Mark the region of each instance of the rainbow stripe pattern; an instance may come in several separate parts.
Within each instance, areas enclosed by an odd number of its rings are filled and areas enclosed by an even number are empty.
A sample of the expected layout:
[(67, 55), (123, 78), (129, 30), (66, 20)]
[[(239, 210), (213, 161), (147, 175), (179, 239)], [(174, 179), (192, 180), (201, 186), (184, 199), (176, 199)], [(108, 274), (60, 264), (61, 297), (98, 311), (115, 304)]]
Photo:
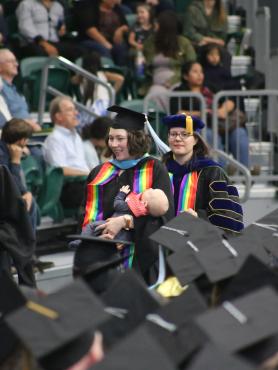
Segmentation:
[[(182, 211), (189, 210), (187, 209), (192, 208), (194, 211), (195, 206), (196, 194), (198, 182), (198, 173), (195, 171), (185, 175), (182, 180), (179, 191), (178, 203), (177, 214)], [(173, 187), (173, 176), (170, 172), (169, 176), (172, 184), (172, 189)]]
[[(119, 174), (120, 169), (119, 169), (109, 162), (104, 163), (96, 177), (87, 185), (87, 199), (83, 227), (89, 223), (93, 221), (99, 220), (103, 220), (103, 211), (102, 204), (103, 190), (103, 186), (109, 182)], [(135, 169), (134, 173), (133, 184), (133, 192), (140, 193), (145, 190), (152, 187), (153, 177), (154, 160), (149, 160), (144, 163), (141, 167)], [(131, 268), (134, 254), (134, 243), (129, 246), (125, 247), (122, 253), (125, 255), (130, 255), (128, 259), (124, 263), (124, 268)]]
[(83, 227), (87, 225), (90, 221), (103, 220), (102, 197), (103, 189), (101, 187), (110, 181), (116, 176), (117, 176), (120, 170), (113, 165), (109, 162), (104, 163), (96, 177), (87, 186), (87, 199), (85, 211), (85, 216), (84, 220)]
[(153, 175), (154, 160), (149, 160), (144, 163), (140, 168), (136, 168), (135, 170), (133, 182), (133, 192), (137, 193), (138, 194), (142, 192), (147, 189), (152, 187)]

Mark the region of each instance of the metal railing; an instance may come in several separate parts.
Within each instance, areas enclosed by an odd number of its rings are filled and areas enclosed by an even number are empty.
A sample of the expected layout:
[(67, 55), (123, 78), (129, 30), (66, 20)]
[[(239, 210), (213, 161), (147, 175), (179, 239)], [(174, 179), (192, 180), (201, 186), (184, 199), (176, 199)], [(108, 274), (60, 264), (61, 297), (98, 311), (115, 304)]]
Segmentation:
[[(46, 98), (47, 92), (54, 96), (62, 96), (65, 94), (60, 91), (48, 85), (48, 79), (49, 69), (54, 59), (56, 66), (58, 61), (62, 68), (68, 69), (84, 77), (89, 80), (101, 85), (108, 90), (109, 98), (109, 105), (113, 105), (115, 101), (115, 91), (113, 87), (109, 84), (101, 80), (96, 76), (90, 73), (84, 69), (77, 65), (71, 62), (63, 57), (50, 58), (43, 67), (41, 81), (39, 102), (38, 113), (38, 121), (41, 126), (43, 122), (43, 115), (45, 111), (46, 102)], [(86, 112), (96, 118), (96, 114), (87, 107), (79, 102), (74, 102), (77, 108)]]
[[(248, 163), (252, 171), (252, 165), (259, 165), (261, 173), (256, 176), (252, 176), (252, 180), (255, 182), (262, 182), (277, 181), (278, 177), (275, 173), (274, 158), (275, 141), (277, 130), (276, 125), (276, 121), (273, 116), (268, 114), (270, 98), (275, 99), (277, 105), (278, 90), (248, 90), (240, 91), (225, 91), (219, 92), (214, 96), (212, 109), (213, 121), (212, 119), (213, 141), (213, 149), (217, 149), (218, 145), (218, 127), (219, 121), (217, 111), (221, 100), (225, 99), (232, 98), (235, 103), (236, 107), (239, 107), (243, 99), (247, 119), (245, 124), (248, 132), (249, 142), (249, 154), (252, 154), (252, 147), (255, 152), (253, 155), (255, 159), (255, 163)], [(228, 155), (228, 147), (229, 133), (228, 120), (227, 118), (225, 124), (226, 131), (224, 135), (226, 140), (226, 152)], [(253, 112), (247, 109), (251, 102), (256, 103)], [(235, 126), (240, 127), (239, 115)], [(237, 154), (239, 154), (239, 139), (237, 142)]]

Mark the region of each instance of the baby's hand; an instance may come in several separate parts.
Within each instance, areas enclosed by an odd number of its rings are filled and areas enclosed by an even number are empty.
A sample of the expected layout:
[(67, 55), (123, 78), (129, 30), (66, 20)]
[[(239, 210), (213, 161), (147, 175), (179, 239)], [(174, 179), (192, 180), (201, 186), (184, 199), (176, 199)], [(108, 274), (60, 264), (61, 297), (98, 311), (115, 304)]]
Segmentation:
[(128, 194), (130, 192), (130, 188), (129, 185), (124, 185), (126, 186), (122, 186), (120, 189), (120, 191), (126, 193), (124, 194)]

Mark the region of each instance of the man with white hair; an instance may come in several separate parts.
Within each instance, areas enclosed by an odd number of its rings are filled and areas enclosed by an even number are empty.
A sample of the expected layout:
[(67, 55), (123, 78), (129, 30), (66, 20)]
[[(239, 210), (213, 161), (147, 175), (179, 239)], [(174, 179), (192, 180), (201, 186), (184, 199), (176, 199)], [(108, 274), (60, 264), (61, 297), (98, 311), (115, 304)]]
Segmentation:
[[(44, 155), (46, 162), (53, 166), (60, 167), (63, 169), (64, 176), (87, 176), (89, 173), (89, 169), (86, 162), (82, 140), (75, 127), (79, 124), (78, 117), (78, 112), (75, 107), (74, 103), (70, 97), (64, 96), (59, 96), (51, 101), (49, 112), (50, 111), (51, 119), (55, 126), (53, 131), (45, 141), (44, 150)], [(66, 183), (63, 188), (61, 199), (62, 203), (65, 207), (76, 207), (81, 205), (83, 195), (85, 180), (82, 181)]]
[(2, 77), (3, 85), (2, 89), (1, 94), (5, 101), (12, 118), (24, 119), (25, 121), (29, 123), (34, 131), (40, 131), (41, 127), (34, 120), (30, 118), (30, 114), (26, 100), (24, 96), (19, 94), (16, 87), (13, 83), (14, 78), (18, 75), (18, 63), (14, 54), (8, 49), (0, 49), (0, 76)]

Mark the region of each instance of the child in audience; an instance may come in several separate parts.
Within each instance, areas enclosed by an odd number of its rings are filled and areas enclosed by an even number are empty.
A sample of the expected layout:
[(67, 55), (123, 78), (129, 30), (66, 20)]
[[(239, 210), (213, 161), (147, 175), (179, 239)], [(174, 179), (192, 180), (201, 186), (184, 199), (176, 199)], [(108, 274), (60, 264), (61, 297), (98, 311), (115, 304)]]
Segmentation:
[(135, 25), (133, 26), (129, 35), (129, 39), (128, 39), (130, 46), (136, 50), (142, 51), (144, 42), (153, 31), (154, 27), (153, 22), (153, 18), (152, 9), (150, 5), (143, 3), (139, 3), (136, 8), (137, 18)]
[(204, 85), (211, 89), (214, 93), (223, 90), (230, 90), (232, 89), (236, 90), (240, 89), (240, 85), (238, 81), (232, 78), (231, 73), (231, 60), (228, 64), (223, 62), (223, 48), (216, 44), (208, 44), (202, 48), (200, 59), (201, 64), (203, 68), (204, 76), (205, 76)]

